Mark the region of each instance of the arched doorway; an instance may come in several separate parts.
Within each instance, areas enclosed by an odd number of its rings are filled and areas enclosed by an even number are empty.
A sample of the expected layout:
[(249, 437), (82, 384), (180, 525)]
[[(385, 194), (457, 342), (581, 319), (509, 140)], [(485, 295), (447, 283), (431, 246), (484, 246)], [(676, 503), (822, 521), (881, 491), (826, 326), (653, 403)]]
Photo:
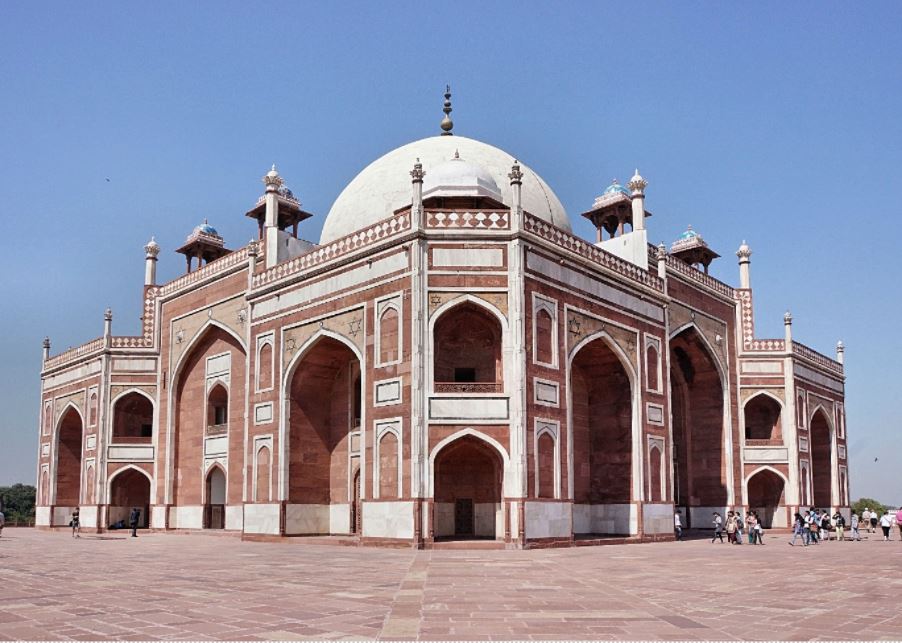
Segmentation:
[(768, 395), (762, 393), (755, 396), (746, 402), (744, 409), (745, 435), (747, 441), (755, 441), (782, 442), (781, 412), (782, 408), (779, 402)]
[(832, 469), (831, 444), (831, 429), (826, 415), (822, 409), (818, 409), (814, 414), (809, 424), (810, 432), (811, 454), (812, 503), (816, 508), (831, 509)]
[(711, 510), (723, 510), (728, 500), (724, 451), (724, 408), (721, 376), (715, 360), (704, 341), (694, 327), (688, 327), (670, 340), (673, 426), (673, 444), (675, 505), (684, 509), (683, 515), (687, 517), (688, 526), (707, 526)]
[(206, 501), (204, 515), (204, 527), (208, 529), (224, 529), (225, 525), (226, 485), (226, 477), (224, 471), (218, 466), (214, 466), (209, 472), (206, 479)]
[(599, 337), (583, 345), (572, 359), (570, 382), (570, 404), (572, 408), (574, 533), (604, 535), (627, 534), (631, 532), (629, 512), (624, 509), (632, 500), (632, 387), (630, 378), (621, 360), (604, 338)]
[(503, 461), (496, 449), (476, 436), (466, 435), (444, 446), (436, 455), (434, 461), (434, 489), (433, 534), (436, 539), (470, 539), (474, 538), (495, 539), (503, 536), (502, 495)]
[[(292, 517), (286, 524), (287, 533), (304, 534), (351, 534), (360, 513), (354, 514), (354, 507), (359, 506), (360, 500), (355, 500), (352, 460), (360, 460), (352, 455), (351, 435), (359, 432), (363, 413), (360, 363), (355, 352), (344, 342), (329, 336), (321, 336), (302, 356), (290, 377), (288, 390), (289, 400), (288, 418), (289, 428), (289, 501), (292, 505)], [(364, 487), (360, 494), (361, 499), (367, 493)]]
[[(206, 505), (204, 456), (222, 457), (226, 467), (229, 458), (235, 458), (232, 464), (240, 470), (243, 445), (244, 391), (245, 381), (246, 353), (242, 344), (230, 331), (212, 323), (196, 338), (180, 361), (173, 376), (175, 432), (172, 460), (174, 469), (169, 479), (172, 486), (172, 505), (200, 507)], [(231, 496), (236, 503), (242, 496), (243, 476), (232, 476)], [(225, 399), (225, 407), (219, 411), (221, 424), (216, 424), (217, 414), (215, 403), (211, 414), (210, 392), (215, 394), (212, 402), (218, 403)], [(207, 522), (193, 517), (190, 522), (179, 523), (179, 527), (202, 528)], [(227, 392), (222, 383), (228, 383)]]
[(129, 526), (129, 520), (132, 508), (140, 509), (139, 528), (147, 528), (149, 521), (151, 480), (147, 475), (133, 468), (127, 468), (116, 473), (110, 482), (109, 508), (107, 518), (108, 526), (112, 526), (121, 520), (125, 526)]
[(761, 469), (748, 479), (747, 486), (748, 507), (750, 511), (757, 511), (763, 528), (769, 529), (773, 526), (787, 527), (785, 516), (780, 516), (776, 525), (774, 518), (780, 508), (785, 504), (784, 497), (784, 480), (776, 473), (768, 469)]
[(81, 480), (83, 465), (83, 420), (78, 411), (73, 407), (69, 407), (62, 416), (59, 422), (57, 436), (57, 457), (55, 505), (59, 507), (68, 507), (73, 508), (81, 504)]
[(113, 414), (113, 443), (150, 443), (152, 439), (153, 415), (153, 403), (144, 395), (137, 392), (131, 392), (115, 400)]
[(434, 342), (433, 373), (435, 393), (483, 392), (483, 393), (503, 392), (502, 329), (498, 319), (483, 307), (471, 302), (463, 302), (446, 311), (436, 320), (433, 331)]

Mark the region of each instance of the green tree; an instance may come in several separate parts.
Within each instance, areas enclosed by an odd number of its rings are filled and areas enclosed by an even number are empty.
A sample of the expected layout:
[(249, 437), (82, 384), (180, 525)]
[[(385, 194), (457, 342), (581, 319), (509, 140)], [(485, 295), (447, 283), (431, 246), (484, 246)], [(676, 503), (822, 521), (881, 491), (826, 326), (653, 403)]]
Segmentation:
[(8, 521), (26, 521), (33, 520), (35, 513), (36, 489), (34, 486), (17, 483), (10, 486), (6, 486), (0, 487), (0, 506)]
[(872, 512), (877, 511), (881, 514), (889, 507), (871, 498), (861, 498), (851, 504), (851, 510), (860, 516), (866, 507)]

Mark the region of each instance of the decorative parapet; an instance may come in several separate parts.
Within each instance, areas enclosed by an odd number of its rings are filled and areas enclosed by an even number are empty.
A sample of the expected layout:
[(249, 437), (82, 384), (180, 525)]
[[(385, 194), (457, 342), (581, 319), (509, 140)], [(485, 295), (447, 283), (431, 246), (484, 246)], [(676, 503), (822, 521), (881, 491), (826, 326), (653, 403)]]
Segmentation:
[(475, 393), (491, 393), (495, 394), (504, 392), (504, 387), (503, 383), (499, 383), (481, 382), (477, 383), (443, 382), (434, 382), (434, 392), (438, 394), (441, 393), (466, 394)]
[(71, 348), (45, 361), (44, 366), (45, 370), (59, 367), (70, 362), (73, 362), (103, 351), (105, 345), (103, 336), (76, 347)]
[(667, 268), (687, 277), (692, 280), (703, 285), (712, 290), (731, 299), (735, 297), (734, 292), (734, 288), (668, 254), (665, 260)]
[(750, 447), (763, 447), (776, 446), (780, 447), (785, 446), (783, 439), (750, 439), (746, 438), (745, 441), (745, 446)]
[(404, 211), (329, 243), (315, 248), (304, 254), (291, 260), (280, 263), (254, 276), (252, 281), (254, 289), (280, 280), (285, 277), (296, 274), (338, 258), (375, 243), (390, 238), (410, 229), (411, 220), (409, 211)]
[(524, 229), (538, 236), (619, 274), (661, 292), (664, 291), (664, 281), (646, 270), (601, 249), (531, 214), (526, 214), (524, 218)]
[(783, 353), (786, 351), (785, 340), (781, 339), (753, 339), (749, 342), (744, 342), (744, 350), (751, 352), (778, 352)]
[(490, 230), (505, 230), (510, 228), (510, 210), (485, 210), (477, 212), (463, 212), (426, 210), (425, 215), (425, 224), (427, 229), (467, 229)]
[(821, 368), (841, 376), (844, 375), (844, 366), (835, 360), (825, 356), (802, 344), (793, 340), (792, 345), (792, 350), (793, 356), (801, 358), (813, 363)]
[[(248, 260), (248, 247), (246, 246), (211, 262), (199, 269), (184, 275), (160, 287), (157, 293), (162, 297), (167, 297), (199, 282), (227, 271)], [(258, 260), (262, 255), (263, 249), (261, 245), (258, 249)]]

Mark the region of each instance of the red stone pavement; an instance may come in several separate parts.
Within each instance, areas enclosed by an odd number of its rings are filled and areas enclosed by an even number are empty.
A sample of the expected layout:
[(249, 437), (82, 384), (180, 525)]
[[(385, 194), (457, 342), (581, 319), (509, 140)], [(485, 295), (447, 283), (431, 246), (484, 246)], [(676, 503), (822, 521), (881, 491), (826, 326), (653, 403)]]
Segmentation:
[(902, 639), (902, 545), (897, 531), (889, 544), (875, 534), (865, 541), (789, 547), (783, 534), (769, 534), (765, 546), (711, 544), (708, 540), (525, 551), (380, 549), (302, 544), (297, 538), (285, 543), (242, 542), (238, 538), (218, 535), (141, 534), (136, 540), (117, 533), (72, 538), (66, 533), (7, 528), (0, 539), (0, 639), (161, 639), (172, 640), (345, 638), (424, 639)]

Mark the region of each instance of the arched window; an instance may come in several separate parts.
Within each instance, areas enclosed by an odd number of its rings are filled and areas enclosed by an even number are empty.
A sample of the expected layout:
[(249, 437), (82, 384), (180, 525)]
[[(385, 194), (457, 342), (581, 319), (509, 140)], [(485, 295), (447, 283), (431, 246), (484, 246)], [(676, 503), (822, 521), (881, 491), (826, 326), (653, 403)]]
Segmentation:
[(392, 306), (388, 306), (383, 311), (379, 320), (379, 363), (389, 363), (399, 360), (399, 317), (397, 309)]
[(260, 348), (258, 356), (257, 387), (258, 390), (264, 390), (272, 387), (273, 357), (273, 350), (271, 342), (266, 342)]
[(650, 494), (649, 498), (651, 502), (660, 502), (663, 500), (662, 495), (662, 454), (657, 444), (651, 446), (649, 453), (649, 466)]
[(49, 403), (45, 406), (44, 415), (43, 434), (45, 435), (49, 434), (51, 429), (52, 423), (51, 405)]
[(92, 392), (90, 396), (89, 403), (89, 426), (95, 426), (97, 421), (98, 397), (96, 392)]
[(208, 397), (207, 425), (211, 426), (224, 427), (228, 424), (228, 393), (223, 385), (217, 383), (210, 391)]
[(659, 389), (658, 376), (659, 366), (658, 368), (659, 361), (658, 350), (653, 344), (649, 344), (646, 349), (646, 370), (647, 390), (656, 391)]
[(554, 439), (550, 433), (546, 432), (539, 437), (537, 442), (538, 460), (538, 485), (537, 496), (540, 498), (555, 498), (555, 450)]
[(137, 392), (131, 392), (115, 400), (113, 411), (113, 441), (137, 442), (144, 441), (149, 442), (152, 437), (153, 423), (153, 405), (147, 397)]
[(483, 308), (468, 302), (456, 306), (442, 315), (434, 327), (434, 379), (436, 392), (499, 392), (503, 390), (502, 335), (501, 325), (493, 315)]
[(544, 308), (539, 308), (536, 313), (535, 319), (536, 349), (536, 357), (537, 361), (547, 364), (552, 364), (554, 359), (553, 344), (553, 319), (550, 313)]
[(256, 459), (255, 502), (269, 502), (271, 499), (270, 469), (271, 457), (270, 448), (263, 446), (257, 450)]
[(800, 429), (805, 426), (806, 409), (805, 408), (805, 399), (803, 394), (798, 395), (797, 414), (797, 424)]
[(398, 442), (397, 438), (393, 432), (387, 431), (380, 440), (379, 447), (379, 497), (382, 499), (398, 498)]
[(781, 419), (781, 404), (771, 397), (763, 393), (757, 395), (749, 400), (744, 407), (745, 431), (746, 440), (757, 440), (778, 441), (782, 440)]

